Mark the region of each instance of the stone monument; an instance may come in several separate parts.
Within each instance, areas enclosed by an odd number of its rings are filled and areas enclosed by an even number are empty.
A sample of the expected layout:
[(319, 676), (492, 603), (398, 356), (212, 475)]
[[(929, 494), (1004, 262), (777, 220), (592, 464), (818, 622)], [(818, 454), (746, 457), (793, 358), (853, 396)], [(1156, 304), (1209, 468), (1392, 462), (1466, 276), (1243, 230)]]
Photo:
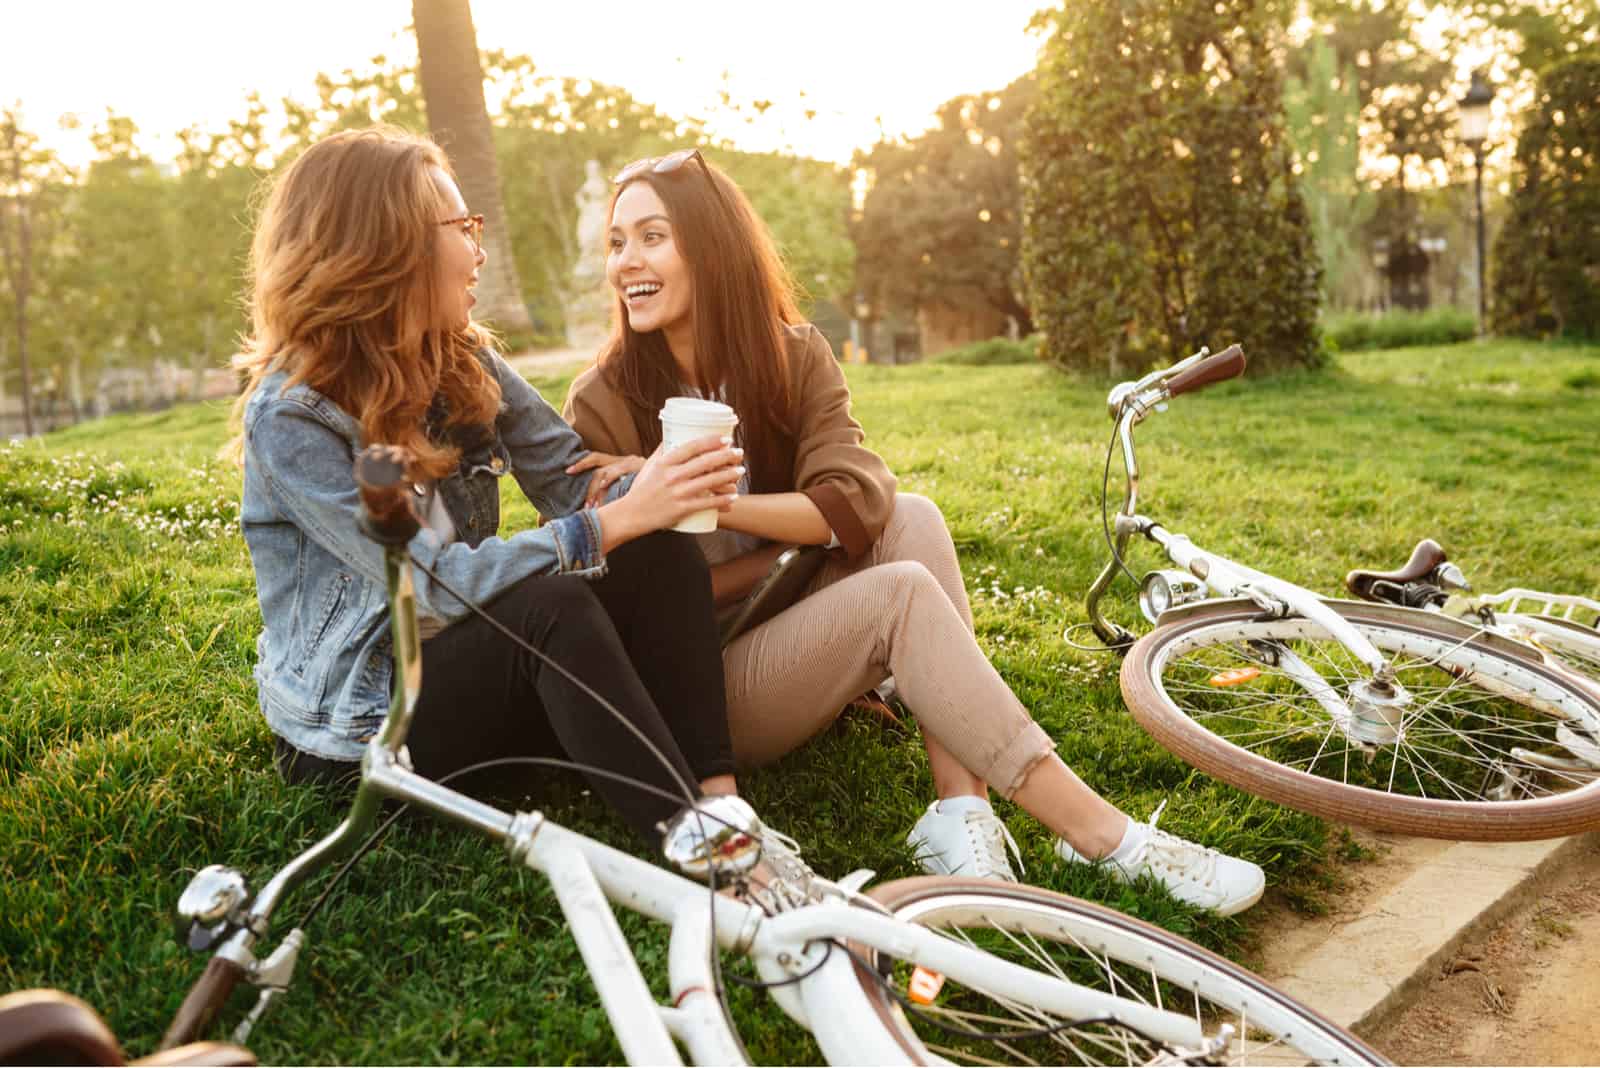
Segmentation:
[(610, 191), (609, 184), (602, 175), (598, 161), (590, 160), (585, 163), (586, 176), (575, 197), (577, 209), (576, 233), (576, 257), (567, 284), (563, 310), (565, 320), (567, 345), (592, 356), (609, 335), (615, 299), (605, 280), (605, 221)]

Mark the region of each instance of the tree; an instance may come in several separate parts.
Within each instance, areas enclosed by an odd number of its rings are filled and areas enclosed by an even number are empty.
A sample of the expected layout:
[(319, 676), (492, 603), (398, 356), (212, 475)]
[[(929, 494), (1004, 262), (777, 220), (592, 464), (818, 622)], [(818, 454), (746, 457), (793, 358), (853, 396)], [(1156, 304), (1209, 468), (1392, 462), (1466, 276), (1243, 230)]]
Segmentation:
[(223, 364), (247, 326), (240, 297), (244, 287), (252, 232), (246, 206), (264, 174), (258, 164), (259, 114), (253, 111), (245, 120), (232, 123), (228, 133), (204, 135), (191, 128), (179, 134), (181, 147), (176, 174), (168, 183), (171, 202), (172, 247), (179, 253), (172, 267), (173, 290), (165, 335), (168, 352), (185, 355), (192, 376), (191, 395), (202, 396), (206, 372)]
[(1600, 153), (1600, 54), (1599, 50), (1557, 62), (1540, 74), (1538, 104), (1518, 142), (1511, 218), (1503, 229), (1495, 251), (1493, 323), (1497, 331), (1527, 335), (1559, 334), (1600, 337), (1600, 169), (1595, 162)]
[(1512, 35), (1507, 50), (1517, 68), (1536, 74), (1557, 63), (1600, 46), (1600, 9), (1590, 0), (1455, 0), (1454, 6), (1459, 13), (1475, 17), (1489, 27)]
[(24, 129), (19, 107), (0, 110), (0, 258), (3, 262), (3, 278), (10, 298), (8, 310), (20, 380), (20, 397), (26, 436), (34, 434), (33, 409), (34, 396), (30, 350), (31, 305), (41, 274), (51, 255), (60, 200), (67, 183), (67, 172), (54, 153), (40, 145), (37, 136)]
[(1032, 330), (1032, 317), (1024, 299), (1019, 259), (1022, 215), (1017, 150), (1023, 115), (1033, 98), (1033, 76), (1029, 74), (1001, 90), (954, 97), (939, 108), (937, 125), (926, 133), (905, 141), (884, 141), (856, 156), (855, 165), (868, 171), (872, 182), (859, 213), (852, 218), (851, 235), (857, 246), (856, 273), (861, 290), (877, 305), (911, 311), (932, 303), (958, 308), (974, 306), (1015, 321), (1023, 333)]
[(1330, 306), (1349, 309), (1363, 304), (1366, 249), (1358, 242), (1364, 226), (1374, 213), (1374, 194), (1358, 179), (1360, 98), (1353, 67), (1338, 68), (1335, 50), (1323, 39), (1314, 39), (1307, 50), (1304, 75), (1288, 77), (1284, 92), (1288, 131), (1301, 173), (1301, 185), (1323, 270), (1323, 295)]
[(1053, 31), (1041, 50), (1036, 103), (1029, 111), (1020, 148), (1024, 212), (1022, 256), (1031, 309), (1045, 336), (1040, 355), (1058, 364), (1123, 373), (1173, 359), (1203, 346), (1242, 342), (1256, 370), (1307, 365), (1320, 359), (1316, 330), (1318, 273), (1310, 228), (1285, 139), (1278, 57), (1289, 7), (1270, 0), (1117, 0), (1041, 13), (1036, 24)]
[(506, 332), (531, 332), (532, 324), (524, 304), (506, 220), (493, 135), (483, 92), (484, 79), (468, 0), (413, 0), (413, 18), (418, 44), (420, 82), (432, 136), (450, 154), (466, 203), (486, 217), (485, 242), (488, 255), (478, 290), (478, 313)]
[(830, 163), (774, 153), (742, 153), (724, 145), (713, 154), (716, 161), (746, 193), (757, 213), (764, 220), (801, 291), (799, 295), (803, 311), (817, 300), (842, 301), (852, 292), (856, 251), (847, 228), (851, 203), (850, 176), (846, 169)]

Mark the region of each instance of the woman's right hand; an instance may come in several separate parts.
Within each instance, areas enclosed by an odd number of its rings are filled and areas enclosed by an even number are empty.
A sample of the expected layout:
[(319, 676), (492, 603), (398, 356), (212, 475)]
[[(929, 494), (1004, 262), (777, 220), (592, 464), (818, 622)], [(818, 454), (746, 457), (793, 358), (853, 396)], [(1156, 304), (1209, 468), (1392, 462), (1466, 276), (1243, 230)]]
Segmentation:
[(599, 508), (603, 547), (606, 552), (634, 538), (675, 525), (693, 513), (709, 508), (725, 509), (737, 497), (737, 483), (744, 473), (743, 450), (732, 446), (730, 439), (710, 435), (668, 450), (658, 447), (638, 471), (626, 495)]

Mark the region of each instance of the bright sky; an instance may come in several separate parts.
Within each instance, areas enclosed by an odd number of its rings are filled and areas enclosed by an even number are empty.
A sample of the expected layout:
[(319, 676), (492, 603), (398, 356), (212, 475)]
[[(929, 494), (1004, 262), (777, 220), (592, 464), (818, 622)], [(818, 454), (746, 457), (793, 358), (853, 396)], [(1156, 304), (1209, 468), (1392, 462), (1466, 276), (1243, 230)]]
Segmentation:
[[(757, 126), (714, 126), (712, 131), (750, 150), (782, 149), (840, 162), (878, 138), (877, 117), (890, 134), (914, 134), (930, 126), (934, 107), (957, 94), (1000, 88), (1035, 65), (1039, 41), (1024, 31), (1032, 14), (1052, 0), (815, 0), (780, 4), (765, 0), (682, 0), (675, 4), (578, 0), (471, 0), (480, 46), (530, 55), (543, 73), (587, 77), (622, 87), (670, 114), (713, 117), (724, 83), (737, 103), (769, 98), (775, 105)], [(25, 123), (76, 163), (87, 151), (85, 139), (55, 129), (59, 116), (75, 112), (90, 126), (111, 107), (139, 125), (147, 152), (166, 158), (177, 148), (171, 134), (189, 124), (215, 130), (243, 114), (245, 96), (253, 88), (270, 104), (287, 95), (309, 100), (314, 74), (364, 68), (375, 54), (415, 54), (408, 34), (411, 0), (275, 0), (271, 4), (221, 0), (0, 0), (0, 104), (22, 103)]]

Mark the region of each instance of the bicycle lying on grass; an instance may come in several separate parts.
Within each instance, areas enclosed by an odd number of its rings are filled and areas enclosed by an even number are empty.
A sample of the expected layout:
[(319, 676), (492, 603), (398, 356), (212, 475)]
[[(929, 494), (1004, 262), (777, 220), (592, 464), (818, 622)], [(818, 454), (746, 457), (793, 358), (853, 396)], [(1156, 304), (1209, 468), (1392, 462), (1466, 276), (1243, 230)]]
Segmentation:
[[(356, 462), (369, 532), (384, 545), (397, 668), (389, 717), (366, 751), (351, 813), (339, 828), (293, 860), (253, 895), (240, 873), (217, 865), (200, 870), (177, 903), (178, 934), (190, 948), (214, 953), (165, 1035), (164, 1049), (192, 1041), (209, 1029), (236, 985), (246, 980), (262, 993), (233, 1036), (242, 1043), (267, 1006), (287, 989), (307, 937), (298, 925), (269, 952), (260, 953), (276, 912), (296, 886), (338, 857), (360, 858), (383, 799), (399, 800), (503, 843), (512, 859), (547, 876), (626, 1058), (633, 1063), (681, 1063), (679, 1043), (697, 1063), (749, 1063), (723, 994), (727, 981), (759, 986), (813, 1035), (829, 1062), (903, 1064), (960, 1060), (1032, 1063), (1383, 1063), (1373, 1050), (1248, 972), (1168, 932), (1104, 908), (1036, 888), (981, 880), (913, 877), (860, 893), (868, 872), (834, 883), (819, 879), (803, 904), (763, 908), (760, 894), (735, 897), (715, 892), (718, 885), (747, 889), (759, 862), (762, 828), (750, 807), (736, 797), (710, 798), (684, 808), (668, 827), (663, 852), (685, 875), (668, 871), (560, 826), (537, 812), (505, 812), (411, 772), (404, 747), (421, 681), (421, 654), (406, 544), (416, 529), (400, 456), (370, 449)], [(667, 961), (669, 1003), (659, 1005), (619, 927), (611, 906), (623, 906), (671, 927)], [(723, 972), (722, 952), (747, 956), (759, 979)]]
[[(1111, 452), (1120, 443), (1128, 485), (1122, 507), (1105, 525), (1111, 558), (1089, 589), (1086, 611), (1100, 639), (1126, 654), (1121, 672), (1122, 695), (1135, 718), (1158, 742), (1191, 765), (1252, 794), (1327, 818), (1407, 834), (1463, 840), (1518, 840), (1562, 836), (1600, 827), (1600, 689), (1562, 662), (1469, 611), (1462, 615), (1393, 603), (1333, 600), (1202, 548), (1137, 511), (1139, 478), (1132, 431), (1174, 397), (1243, 373), (1244, 353), (1236, 345), (1213, 356), (1207, 350), (1110, 391), (1107, 404), (1116, 428), (1107, 457), (1103, 494), (1109, 491)], [(1140, 611), (1156, 627), (1140, 639), (1102, 614), (1099, 601), (1119, 573), (1128, 573), (1125, 552), (1135, 534), (1157, 543), (1174, 566), (1138, 578)], [(1576, 622), (1533, 613), (1544, 646), (1594, 648)]]

